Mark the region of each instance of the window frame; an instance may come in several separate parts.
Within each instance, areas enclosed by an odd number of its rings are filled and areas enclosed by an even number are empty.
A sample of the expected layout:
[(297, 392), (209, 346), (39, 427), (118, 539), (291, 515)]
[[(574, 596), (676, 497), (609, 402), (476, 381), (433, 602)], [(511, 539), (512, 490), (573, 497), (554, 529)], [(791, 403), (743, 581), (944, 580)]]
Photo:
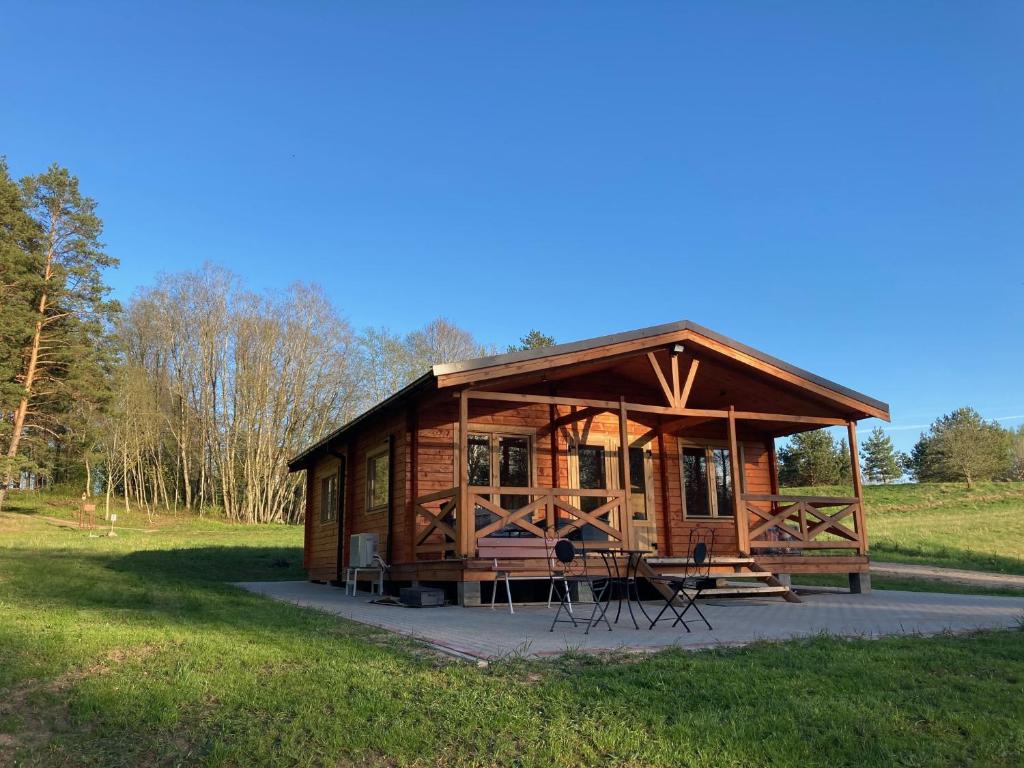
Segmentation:
[[(367, 453), (365, 462), (366, 474), (365, 488), (366, 486), (365, 507), (367, 513), (378, 513), (387, 511), (391, 495), (390, 490), (391, 477), (390, 456), (388, 446), (386, 445)], [(385, 499), (381, 504), (373, 505), (374, 479), (375, 475), (373, 469), (374, 463), (381, 459), (387, 461), (387, 486), (385, 494)]]
[[(719, 449), (729, 450), (731, 447), (728, 441), (711, 439), (691, 439), (679, 438), (677, 452), (678, 456), (680, 483), (680, 501), (682, 509), (682, 519), (703, 521), (716, 520), (734, 520), (735, 516), (732, 511), (725, 513), (721, 513), (718, 508), (718, 495), (715, 491), (715, 483), (707, 483), (709, 515), (690, 514), (687, 510), (686, 499), (686, 477), (684, 461), (684, 448), (704, 448), (706, 465), (709, 469), (714, 466), (712, 451)], [(733, 489), (733, 493), (742, 495), (746, 489), (744, 448), (742, 443), (738, 443), (737, 447), (739, 455), (740, 483), (739, 489)]]
[[(489, 480), (489, 487), (500, 487), (500, 465), (499, 442), (501, 437), (518, 438), (526, 438), (528, 443), (528, 468), (529, 474), (528, 485), (522, 487), (535, 487), (537, 472), (537, 430), (533, 428), (490, 424), (480, 424), (468, 423), (467, 428), (467, 446), (469, 437), (475, 436), (486, 436), (488, 440)], [(459, 481), (457, 463), (455, 480), (456, 486)], [(461, 460), (466, 462), (468, 471), (468, 455)]]
[(336, 469), (329, 474), (322, 475), (318, 477), (320, 485), (319, 490), (319, 518), (320, 525), (327, 525), (337, 522), (338, 502), (338, 473)]

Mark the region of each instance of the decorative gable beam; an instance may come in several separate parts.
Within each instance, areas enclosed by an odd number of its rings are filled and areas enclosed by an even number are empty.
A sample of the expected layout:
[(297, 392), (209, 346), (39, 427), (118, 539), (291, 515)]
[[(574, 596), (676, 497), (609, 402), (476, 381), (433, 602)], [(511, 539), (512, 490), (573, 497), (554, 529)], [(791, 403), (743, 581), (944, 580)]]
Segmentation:
[(654, 352), (647, 352), (647, 358), (655, 374), (659, 384), (667, 401), (668, 407), (677, 407), (678, 401), (678, 363), (673, 355), (673, 387), (670, 387), (663, 372)]

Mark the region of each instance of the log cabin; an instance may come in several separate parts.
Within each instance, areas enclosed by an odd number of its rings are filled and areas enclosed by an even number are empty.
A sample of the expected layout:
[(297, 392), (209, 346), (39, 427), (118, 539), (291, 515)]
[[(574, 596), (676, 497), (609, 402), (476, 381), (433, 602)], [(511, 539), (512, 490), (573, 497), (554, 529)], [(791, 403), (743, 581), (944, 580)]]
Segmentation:
[[(848, 573), (852, 591), (867, 591), (868, 549), (856, 437), (857, 421), (867, 418), (889, 419), (888, 405), (688, 321), (684, 321), (581, 341), (440, 365), (291, 459), (289, 471), (306, 471), (304, 565), (312, 581), (342, 583), (354, 533), (375, 533), (392, 582), (444, 586), (463, 605), (474, 605), (494, 587), (494, 561), (477, 556), (482, 538), (562, 536), (651, 551), (644, 569), (663, 573), (687, 558), (688, 532), (697, 525), (715, 529), (714, 572), (753, 575), (791, 600), (786, 576), (803, 573)], [(847, 433), (853, 471), (850, 495), (838, 497), (788, 495), (779, 491), (775, 439), (822, 427), (842, 427)], [(545, 588), (546, 562), (519, 564)]]

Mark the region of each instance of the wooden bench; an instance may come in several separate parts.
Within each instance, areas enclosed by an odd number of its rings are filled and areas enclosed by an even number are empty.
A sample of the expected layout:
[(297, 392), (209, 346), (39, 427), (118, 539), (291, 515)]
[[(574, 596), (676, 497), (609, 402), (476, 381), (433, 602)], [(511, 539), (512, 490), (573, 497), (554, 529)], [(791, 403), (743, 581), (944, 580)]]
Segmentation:
[(525, 561), (541, 559), (547, 562), (551, 556), (551, 551), (556, 541), (535, 537), (484, 537), (479, 540), (477, 553), (479, 558), (493, 560), (492, 571), (496, 574), (492, 591), (491, 609), (495, 609), (495, 600), (498, 589), (498, 582), (502, 580), (505, 582), (509, 611), (514, 614), (510, 585), (511, 580), (537, 580), (537, 575), (516, 575), (516, 571), (525, 570)]

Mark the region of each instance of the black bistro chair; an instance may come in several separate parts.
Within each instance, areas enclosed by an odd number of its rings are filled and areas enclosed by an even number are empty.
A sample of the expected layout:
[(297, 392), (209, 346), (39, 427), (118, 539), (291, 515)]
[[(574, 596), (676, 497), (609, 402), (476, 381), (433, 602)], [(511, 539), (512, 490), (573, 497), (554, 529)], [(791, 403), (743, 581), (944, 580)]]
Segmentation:
[[(695, 611), (711, 631), (713, 628), (697, 604), (703, 590), (713, 588), (716, 582), (710, 574), (714, 544), (714, 530), (707, 527), (698, 527), (691, 530), (689, 537), (689, 556), (682, 574), (659, 577), (651, 577), (651, 581), (659, 581), (667, 584), (672, 591), (672, 595), (666, 599), (665, 605), (650, 624), (650, 630), (654, 627), (667, 611), (671, 610), (675, 617), (672, 626), (682, 623), (687, 632), (691, 631), (684, 617), (691, 608)], [(678, 610), (675, 603), (678, 598), (684, 603), (683, 611)]]
[[(570, 623), (576, 628), (582, 623), (586, 624), (585, 634), (589, 634), (590, 628), (601, 621), (605, 622), (609, 631), (613, 628), (606, 615), (608, 605), (605, 598), (610, 586), (611, 580), (607, 571), (567, 538), (548, 539), (551, 544), (548, 558), (551, 586), (549, 590), (549, 605), (552, 596), (558, 598), (558, 608), (549, 631), (553, 632), (557, 623)], [(573, 600), (571, 594), (573, 584), (577, 586), (577, 598), (579, 598), (579, 586), (587, 586), (591, 596), (590, 601)], [(574, 609), (588, 604), (593, 606), (588, 618), (578, 617)]]

